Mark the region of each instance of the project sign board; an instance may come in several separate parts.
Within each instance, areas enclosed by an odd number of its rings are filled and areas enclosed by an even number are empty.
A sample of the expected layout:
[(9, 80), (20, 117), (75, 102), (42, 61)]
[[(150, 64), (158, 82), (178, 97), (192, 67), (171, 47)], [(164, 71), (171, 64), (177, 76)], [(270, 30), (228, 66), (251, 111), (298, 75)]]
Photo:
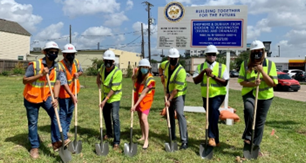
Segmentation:
[(179, 49), (203, 49), (209, 45), (213, 45), (217, 46), (219, 50), (246, 50), (247, 18), (247, 6), (242, 5), (222, 6), (207, 6), (185, 7), (180, 2), (170, 2), (164, 7), (158, 7), (158, 23), (157, 44), (157, 48), (162, 49), (168, 49), (172, 47)]

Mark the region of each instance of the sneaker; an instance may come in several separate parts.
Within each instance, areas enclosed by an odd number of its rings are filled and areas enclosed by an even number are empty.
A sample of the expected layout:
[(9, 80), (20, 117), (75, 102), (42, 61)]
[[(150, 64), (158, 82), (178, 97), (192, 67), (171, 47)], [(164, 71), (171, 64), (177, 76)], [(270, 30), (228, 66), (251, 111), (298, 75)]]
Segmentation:
[(180, 147), (180, 150), (185, 149), (189, 148), (188, 147), (188, 143), (182, 143)]
[(60, 141), (56, 141), (58, 142), (52, 143), (52, 144), (53, 149), (56, 153), (62, 145), (62, 142)]
[(36, 159), (39, 158), (39, 152), (38, 148), (32, 148), (30, 151), (30, 155), (32, 159)]
[(217, 146), (216, 145), (215, 140), (214, 138), (209, 138), (209, 140), (208, 144), (213, 147)]

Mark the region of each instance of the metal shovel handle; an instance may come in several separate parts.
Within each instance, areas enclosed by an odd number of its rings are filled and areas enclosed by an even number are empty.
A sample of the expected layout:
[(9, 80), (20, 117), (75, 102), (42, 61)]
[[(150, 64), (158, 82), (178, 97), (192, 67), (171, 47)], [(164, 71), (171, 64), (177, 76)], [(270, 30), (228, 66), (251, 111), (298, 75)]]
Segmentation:
[[(55, 114), (56, 116), (59, 129), (60, 132), (62, 132), (62, 126), (61, 128), (60, 118), (59, 117), (57, 108), (54, 107)], [(53, 103), (54, 101), (54, 95), (52, 90), (50, 81), (49, 76), (49, 74), (46, 74), (47, 79), (49, 88), (51, 94), (52, 100)]]

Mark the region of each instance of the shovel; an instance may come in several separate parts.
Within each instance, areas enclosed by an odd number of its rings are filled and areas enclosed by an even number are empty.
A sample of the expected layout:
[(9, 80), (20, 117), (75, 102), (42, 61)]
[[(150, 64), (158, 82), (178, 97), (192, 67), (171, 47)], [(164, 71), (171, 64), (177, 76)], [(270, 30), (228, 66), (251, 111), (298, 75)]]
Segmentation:
[[(131, 119), (130, 134), (130, 141), (129, 143), (125, 143), (124, 146), (124, 151), (125, 155), (130, 156), (128, 157), (132, 157), (136, 155), (137, 151), (137, 145), (135, 142), (134, 144), (132, 140), (133, 130), (133, 113), (135, 112), (131, 111)], [(132, 92), (132, 108), (134, 105), (134, 89)]]
[(209, 79), (211, 78), (207, 77), (206, 90), (207, 88), (206, 95), (206, 121), (205, 138), (205, 144), (200, 144), (199, 153), (202, 159), (208, 159), (208, 160), (212, 159), (213, 155), (213, 147), (208, 145), (208, 134), (209, 118)]
[[(108, 142), (104, 143), (103, 142), (103, 130), (102, 126), (103, 128), (102, 115), (102, 109), (103, 108), (99, 107), (100, 125), (100, 143), (96, 143), (95, 146), (96, 150), (96, 154), (99, 155), (105, 156), (109, 153), (109, 149)], [(100, 107), (101, 101), (101, 89), (99, 85), (99, 105)]]
[[(69, 144), (68, 149), (71, 153), (76, 154), (80, 153), (82, 150), (82, 142), (81, 140), (77, 141), (77, 102), (75, 105), (75, 133), (74, 137), (75, 135), (75, 140), (71, 143)], [(75, 96), (77, 99), (77, 79), (74, 80), (75, 86)]]
[[(167, 119), (168, 128), (170, 143), (165, 142), (167, 143), (165, 143), (165, 148), (167, 152), (173, 152), (179, 149), (178, 148), (177, 142), (173, 141), (172, 140), (171, 126), (170, 122), (169, 113), (169, 109), (166, 105)], [(165, 98), (165, 102), (167, 102), (166, 89), (167, 88), (164, 88)]]
[[(56, 117), (57, 118), (58, 128), (59, 126), (59, 131), (61, 135), (62, 140), (63, 144), (62, 142), (62, 147), (60, 147), (59, 152), (59, 154), (63, 162), (65, 163), (69, 162), (72, 158), (71, 159), (71, 154), (68, 150), (67, 147), (64, 146), (64, 138), (61, 125), (59, 117), (57, 108), (54, 108)], [(54, 100), (54, 95), (52, 90), (50, 81), (49, 76), (49, 74), (46, 74), (47, 78), (48, 84), (52, 99), (53, 102)]]
[[(257, 159), (259, 151), (259, 147), (255, 147), (253, 143), (254, 139), (254, 137), (255, 131), (254, 133), (255, 128), (256, 118), (257, 110), (258, 98), (259, 86), (257, 86), (256, 89), (255, 103), (254, 106), (253, 116), (252, 133), (251, 140), (250, 144), (244, 143), (243, 154), (246, 159)], [(258, 71), (257, 79), (259, 79), (260, 78), (260, 74)]]

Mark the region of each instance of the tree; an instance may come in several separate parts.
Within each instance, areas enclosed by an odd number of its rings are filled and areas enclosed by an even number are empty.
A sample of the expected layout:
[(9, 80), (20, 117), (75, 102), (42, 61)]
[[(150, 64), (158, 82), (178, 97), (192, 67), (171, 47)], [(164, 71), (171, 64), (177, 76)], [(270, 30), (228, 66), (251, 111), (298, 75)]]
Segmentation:
[(235, 61), (234, 65), (235, 69), (240, 69), (240, 67), (243, 61), (244, 61), (248, 60), (250, 55), (250, 51), (245, 51), (241, 53), (235, 60)]

